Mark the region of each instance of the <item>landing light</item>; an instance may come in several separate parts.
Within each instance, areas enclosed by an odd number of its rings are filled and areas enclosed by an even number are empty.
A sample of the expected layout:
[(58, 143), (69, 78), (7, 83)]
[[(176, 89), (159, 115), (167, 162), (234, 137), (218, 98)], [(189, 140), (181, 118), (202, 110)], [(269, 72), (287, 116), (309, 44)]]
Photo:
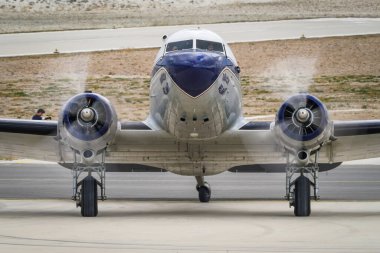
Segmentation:
[(196, 138), (200, 135), (197, 133), (190, 133), (190, 137), (195, 138)]

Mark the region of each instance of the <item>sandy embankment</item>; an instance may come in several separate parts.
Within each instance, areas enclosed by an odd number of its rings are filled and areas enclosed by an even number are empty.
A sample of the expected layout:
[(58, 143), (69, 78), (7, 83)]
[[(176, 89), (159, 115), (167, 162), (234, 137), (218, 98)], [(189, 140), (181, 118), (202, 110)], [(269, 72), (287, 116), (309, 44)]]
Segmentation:
[[(344, 110), (332, 114), (334, 119), (380, 119), (380, 47), (380, 35), (363, 36), (275, 41), (231, 44), (242, 70), (241, 78), (245, 116), (273, 115), (287, 96), (302, 91), (307, 91), (321, 98), (330, 110)], [(104, 95), (115, 105), (120, 119), (127, 120), (143, 120), (147, 116), (149, 107), (149, 76), (155, 55), (159, 49), (144, 49), (142, 50), (126, 50), (102, 52), (4, 58), (0, 58), (0, 117), (29, 118), (37, 108), (44, 107), (55, 120), (64, 101), (77, 93), (89, 89)]]

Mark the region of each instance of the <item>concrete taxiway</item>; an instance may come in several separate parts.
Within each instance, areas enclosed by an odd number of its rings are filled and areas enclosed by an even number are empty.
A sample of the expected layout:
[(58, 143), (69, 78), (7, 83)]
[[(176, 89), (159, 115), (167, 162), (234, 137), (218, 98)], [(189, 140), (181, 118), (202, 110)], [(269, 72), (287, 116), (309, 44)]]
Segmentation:
[(71, 197), (71, 177), (70, 171), (54, 164), (19, 164), (2, 162), (0, 168), (0, 252), (7, 252), (153, 252), (325, 252), (361, 252), (372, 253), (380, 251), (380, 243), (378, 239), (380, 232), (380, 171), (378, 163), (365, 165), (354, 163), (344, 165), (327, 173), (321, 173), (321, 201), (312, 201), (312, 215), (308, 217), (293, 217), (293, 210), (289, 208), (287, 201), (281, 200), (284, 193), (284, 174), (243, 174), (225, 173), (207, 178), (212, 185), (213, 199), (210, 203), (199, 203), (194, 189), (195, 181), (192, 177), (183, 177), (167, 173), (108, 173), (107, 177), (109, 201), (99, 202), (99, 216), (95, 218), (82, 218)]
[(0, 200), (0, 252), (178, 252), (332, 252), (337, 253), (362, 252), (371, 253), (380, 252), (380, 243), (378, 239), (380, 232), (380, 202), (340, 202), (322, 201), (312, 204), (312, 216), (305, 218), (293, 217), (292, 210), (282, 201), (216, 201), (205, 204), (192, 201), (107, 201), (100, 205), (100, 215), (95, 218), (81, 218), (70, 200)]
[(303, 35), (306, 37), (318, 37), (341, 36), (367, 34), (380, 34), (380, 18), (342, 18), (338, 19), (330, 18), (326, 19), (287, 20), (281, 21), (229, 23), (193, 25), (165, 26), (131, 28), (88, 30), (47, 32), (6, 34), (0, 34), (0, 57), (9, 56), (44, 54), (51, 54), (57, 49), (60, 53), (93, 51), (131, 48), (136, 48), (159, 47), (162, 43), (162, 35), (168, 35), (183, 28), (195, 28), (199, 27), (209, 29), (217, 33), (229, 43), (234, 42), (259, 41), (270, 40), (299, 38)]

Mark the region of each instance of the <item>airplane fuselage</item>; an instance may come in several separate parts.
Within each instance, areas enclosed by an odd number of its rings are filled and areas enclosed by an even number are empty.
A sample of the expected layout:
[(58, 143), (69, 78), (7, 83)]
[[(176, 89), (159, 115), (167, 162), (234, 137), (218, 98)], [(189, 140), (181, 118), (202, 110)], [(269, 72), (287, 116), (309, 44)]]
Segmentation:
[[(205, 30), (186, 30), (174, 35), (172, 40), (169, 39), (161, 49), (156, 59), (152, 73), (150, 92), (150, 117), (158, 126), (182, 140), (193, 140), (208, 139), (216, 137), (228, 129), (232, 128), (242, 116), (241, 89), (239, 79), (239, 69), (230, 50), (226, 50), (227, 45), (213, 33)], [(186, 48), (169, 51), (168, 47), (184, 41), (190, 44)], [(202, 49), (206, 43), (214, 44), (218, 50)]]

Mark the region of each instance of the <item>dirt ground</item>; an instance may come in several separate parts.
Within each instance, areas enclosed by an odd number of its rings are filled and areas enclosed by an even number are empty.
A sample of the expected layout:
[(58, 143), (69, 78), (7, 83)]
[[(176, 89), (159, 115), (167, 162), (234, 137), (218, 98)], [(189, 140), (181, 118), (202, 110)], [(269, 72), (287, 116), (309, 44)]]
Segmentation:
[(320, 0), (316, 1), (312, 0), (210, 0), (206, 1), (200, 0), (103, 0), (1, 0), (0, 5), (0, 33), (24, 32), (56, 30), (90, 29), (146, 26), (211, 23), (249, 21), (259, 21), (293, 19), (315, 18), (366, 17), (380, 17), (380, 5), (378, 0)]
[[(303, 39), (231, 44), (231, 46), (241, 68), (241, 79), (245, 116), (271, 115), (267, 119), (271, 119), (283, 101), (289, 96), (298, 92), (308, 92), (320, 98), (331, 112), (332, 119), (380, 119), (380, 35), (312, 39)], [(73, 95), (84, 90), (92, 90), (109, 98), (116, 108), (119, 118), (123, 120), (142, 120), (147, 117), (149, 106), (149, 77), (155, 55), (159, 49), (126, 50), (86, 53), (0, 58), (0, 117), (30, 118), (36, 109), (42, 107), (56, 120), (62, 104)]]

